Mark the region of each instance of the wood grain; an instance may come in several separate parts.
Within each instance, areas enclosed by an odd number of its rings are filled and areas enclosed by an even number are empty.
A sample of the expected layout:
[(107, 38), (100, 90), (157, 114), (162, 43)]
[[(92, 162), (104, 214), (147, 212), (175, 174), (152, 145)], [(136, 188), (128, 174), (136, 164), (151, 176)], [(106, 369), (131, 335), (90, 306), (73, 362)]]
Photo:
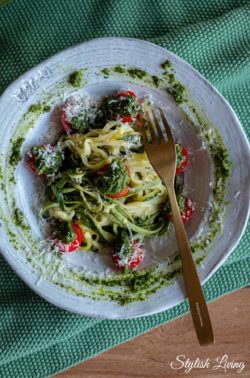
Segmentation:
[[(212, 378), (223, 377), (250, 377), (250, 288), (245, 288), (222, 298), (210, 304), (209, 307), (216, 341), (215, 345), (204, 347), (198, 345), (190, 314), (160, 327), (108, 351), (92, 359), (82, 363), (56, 376), (56, 378), (135, 378), (188, 377)], [(184, 355), (191, 360), (199, 359), (204, 361), (209, 358), (210, 367), (201, 369), (195, 368), (189, 373), (185, 375), (184, 368), (174, 371), (170, 365), (171, 361), (175, 361), (178, 355)], [(246, 366), (242, 372), (237, 374), (235, 369), (229, 368), (226, 372), (221, 368), (215, 371), (211, 368), (216, 364), (215, 359), (221, 357), (228, 354), (228, 361), (244, 362)]]

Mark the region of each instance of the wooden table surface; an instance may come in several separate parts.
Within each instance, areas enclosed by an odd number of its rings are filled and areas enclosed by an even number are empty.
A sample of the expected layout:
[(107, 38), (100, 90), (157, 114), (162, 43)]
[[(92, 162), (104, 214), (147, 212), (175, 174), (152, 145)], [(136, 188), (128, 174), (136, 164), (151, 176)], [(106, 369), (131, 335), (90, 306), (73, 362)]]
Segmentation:
[[(250, 288), (245, 288), (217, 300), (209, 305), (209, 309), (213, 325), (216, 341), (215, 345), (204, 347), (199, 347), (189, 314), (118, 346), (92, 359), (82, 363), (56, 376), (56, 378), (130, 378), (191, 377), (211, 378), (224, 377), (250, 377)], [(184, 362), (187, 366), (199, 358), (201, 363), (207, 367), (191, 369), (189, 373), (185, 373)], [(236, 363), (241, 372), (236, 373)], [(171, 360), (173, 367), (180, 368), (175, 370), (171, 367)], [(222, 365), (215, 370), (216, 365)], [(220, 362), (215, 361), (219, 358)]]

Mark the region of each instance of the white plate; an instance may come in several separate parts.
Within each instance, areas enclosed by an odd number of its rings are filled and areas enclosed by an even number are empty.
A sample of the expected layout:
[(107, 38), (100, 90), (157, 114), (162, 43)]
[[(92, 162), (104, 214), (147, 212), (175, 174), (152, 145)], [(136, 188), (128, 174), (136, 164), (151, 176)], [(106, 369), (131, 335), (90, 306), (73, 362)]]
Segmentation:
[[(61, 52), (29, 71), (9, 86), (0, 99), (0, 130), (2, 169), (5, 174), (7, 158), (10, 154), (10, 140), (17, 129), (21, 127), (19, 122), (31, 104), (41, 101), (50, 91), (65, 96), (65, 89), (60, 89), (60, 83), (64, 81), (70, 73), (81, 67), (86, 67), (86, 86), (83, 90), (93, 94), (105, 95), (121, 88), (132, 88), (140, 94), (151, 94), (155, 102), (163, 105), (177, 139), (187, 145), (191, 153), (190, 165), (185, 174), (185, 184), (191, 197), (196, 200), (197, 206), (201, 208), (209, 199), (210, 194), (209, 183), (212, 174), (209, 157), (204, 150), (197, 154), (201, 142), (194, 130), (188, 128), (188, 122), (183, 119), (183, 112), (177, 108), (164, 90), (157, 90), (141, 83), (129, 83), (127, 78), (123, 76), (104, 78), (100, 73), (101, 69), (119, 64), (138, 67), (154, 75), (162, 74), (161, 63), (169, 59), (175, 68), (177, 79), (187, 87), (189, 100), (198, 105), (206, 119), (218, 129), (228, 147), (233, 165), (231, 178), (226, 188), (227, 205), (223, 231), (207, 250), (208, 254), (203, 263), (204, 269), (198, 268), (200, 278), (203, 284), (216, 271), (239, 242), (247, 221), (249, 210), (249, 183), (250, 177), (249, 162), (249, 146), (242, 128), (233, 110), (224, 98), (192, 67), (176, 55), (156, 45), (141, 40), (113, 38), (102, 38), (87, 42)], [(182, 279), (178, 279), (175, 284), (161, 289), (148, 300), (123, 306), (113, 301), (97, 301), (75, 295), (50, 282), (51, 278), (43, 267), (30, 265), (24, 252), (25, 247), (32, 255), (32, 242), (8, 218), (13, 206), (11, 196), (26, 216), (34, 235), (41, 235), (32, 200), (37, 182), (27, 169), (23, 158), (16, 171), (16, 183), (13, 194), (9, 189), (7, 195), (1, 194), (2, 223), (0, 231), (1, 253), (13, 269), (34, 291), (53, 304), (73, 312), (93, 316), (111, 318), (127, 318), (153, 314), (171, 308), (185, 299), (185, 292)], [(78, 268), (83, 265), (90, 271), (97, 269), (103, 273), (109, 266), (109, 261), (103, 255), (75, 253), (65, 257), (65, 264), (72, 264)], [(26, 136), (22, 151), (23, 155), (31, 145), (43, 142), (51, 120), (49, 114), (44, 114)], [(198, 211), (187, 227), (188, 236), (193, 237), (203, 226), (202, 213)], [(161, 246), (155, 255), (151, 253), (145, 261), (144, 266), (166, 259), (165, 248)], [(173, 232), (166, 242), (168, 253), (176, 248)], [(11, 243), (5, 228), (10, 226), (15, 236), (15, 241)], [(73, 90), (69, 85), (66, 89), (66, 96)], [(50, 265), (53, 266), (53, 256), (49, 255)], [(56, 117), (56, 111), (52, 116), (53, 121)]]

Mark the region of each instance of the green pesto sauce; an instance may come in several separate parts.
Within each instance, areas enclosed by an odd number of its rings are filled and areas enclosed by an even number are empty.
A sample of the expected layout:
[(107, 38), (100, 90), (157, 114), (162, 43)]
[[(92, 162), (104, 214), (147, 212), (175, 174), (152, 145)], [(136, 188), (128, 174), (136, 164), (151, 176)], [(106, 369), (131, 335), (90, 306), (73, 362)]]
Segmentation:
[[(216, 181), (220, 180), (220, 184), (221, 183), (225, 184), (230, 175), (231, 175), (232, 163), (229, 156), (228, 150), (224, 142), (222, 137), (217, 130), (213, 129), (212, 137), (211, 134), (211, 128), (203, 120), (199, 114), (193, 106), (190, 108), (195, 116), (197, 120), (202, 127), (203, 128), (205, 137), (208, 143), (210, 152), (215, 166), (215, 179)], [(215, 199), (221, 199), (221, 195), (224, 194), (225, 185), (219, 185), (217, 190), (214, 191)]]
[(153, 75), (151, 76), (152, 78), (152, 80), (155, 86), (158, 87), (162, 84), (162, 79), (157, 76)]
[(27, 111), (26, 115), (34, 114), (37, 115), (41, 115), (43, 113), (52, 111), (51, 110), (51, 106), (47, 105), (43, 103), (38, 103), (36, 104), (32, 104), (29, 108), (28, 113)]
[(118, 65), (114, 67), (114, 72), (116, 72), (122, 74), (126, 73), (126, 72), (125, 68), (121, 65)]
[(143, 79), (147, 77), (148, 75), (149, 74), (145, 71), (138, 68), (130, 68), (132, 69), (127, 69), (127, 73), (133, 78)]
[(103, 74), (107, 79), (110, 75), (115, 74), (120, 74), (128, 76), (132, 78), (133, 79), (142, 81), (151, 86), (157, 88), (162, 84), (163, 84), (163, 79), (157, 76), (149, 74), (149, 73), (136, 67), (126, 68), (124, 66), (120, 65), (116, 65), (116, 66), (109, 68), (105, 68), (101, 70), (101, 74)]
[(185, 87), (181, 84), (177, 82), (174, 82), (171, 86), (167, 88), (167, 92), (172, 96), (177, 104), (181, 104), (187, 101), (186, 96), (186, 91)]
[(110, 70), (109, 68), (103, 68), (105, 69), (101, 70), (101, 73), (104, 74), (105, 77), (107, 78), (109, 76)]
[(11, 165), (14, 166), (20, 161), (22, 156), (21, 155), (21, 147), (25, 139), (23, 138), (25, 137), (19, 137), (16, 139), (12, 140), (12, 145), (10, 158), (9, 160)]
[[(162, 287), (171, 283), (171, 278), (179, 274), (180, 270), (179, 269), (170, 275), (161, 273), (156, 273), (154, 268), (146, 269), (140, 271), (128, 272), (117, 274), (113, 274), (111, 278), (103, 279), (97, 278), (90, 278), (86, 276), (81, 276), (75, 277), (76, 282), (82, 281), (92, 287), (96, 287), (93, 294), (95, 299), (106, 299), (115, 301), (122, 305), (128, 304), (135, 301), (142, 301), (147, 299), (151, 295)], [(86, 295), (81, 290), (74, 288), (73, 290), (74, 294), (79, 296)], [(61, 282), (56, 283), (62, 287), (68, 289), (67, 285)], [(122, 289), (117, 290), (117, 285)]]
[[(1, 166), (0, 168), (0, 180), (3, 180), (4, 178), (3, 172)], [(0, 156), (0, 162), (2, 160)]]
[(20, 209), (16, 208), (14, 208), (12, 215), (13, 220), (16, 225), (24, 230), (26, 230), (30, 229), (25, 222), (25, 218), (23, 213)]
[(117, 65), (113, 67), (107, 68), (102, 69), (101, 73), (107, 78), (112, 74), (121, 74), (132, 77), (132, 79), (142, 81), (151, 86), (157, 88), (164, 87), (169, 94), (174, 98), (175, 102), (179, 105), (187, 101), (186, 94), (186, 89), (180, 82), (176, 80), (175, 75), (171, 61), (165, 61), (161, 66), (164, 71), (161, 76), (152, 75), (144, 70), (137, 67), (126, 68), (121, 65)]
[[(194, 253), (209, 246), (222, 230), (222, 222), (217, 222), (224, 213), (224, 208), (225, 202), (224, 198), (226, 185), (227, 181), (231, 174), (232, 164), (227, 148), (224, 143), (223, 139), (217, 130), (208, 126), (201, 117), (194, 106), (190, 106), (190, 109), (201, 127), (202, 127), (205, 138), (208, 145), (208, 149), (211, 155), (214, 164), (215, 174), (213, 185), (213, 208), (209, 220), (210, 231), (206, 235), (201, 236), (191, 243), (191, 251)], [(191, 123), (195, 126), (189, 117), (188, 117)]]
[[(123, 273), (114, 274), (109, 278), (102, 279), (98, 277), (92, 278), (85, 275), (79, 275), (75, 274), (72, 278), (77, 282), (84, 282), (84, 284), (95, 288), (92, 295), (89, 295), (80, 289), (74, 287), (74, 288), (62, 282), (57, 281), (56, 284), (61, 287), (69, 291), (74, 295), (90, 297), (95, 300), (104, 299), (115, 301), (122, 305), (126, 305), (133, 302), (145, 301), (153, 294), (162, 288), (167, 286), (173, 283), (173, 279), (179, 276), (182, 272), (179, 256), (177, 256), (178, 266), (174, 267), (173, 270), (167, 273), (159, 271), (155, 268), (150, 268), (137, 271), (127, 271)], [(195, 261), (196, 264), (201, 264), (206, 255), (198, 257)], [(121, 288), (117, 291), (117, 286)]]
[(86, 69), (82, 68), (70, 74), (68, 81), (74, 88), (81, 88), (83, 86), (84, 82), (84, 74), (85, 70)]
[[(94, 289), (91, 298), (96, 300), (100, 299), (104, 299), (116, 301), (121, 305), (125, 305), (134, 302), (143, 301), (149, 298), (154, 293), (163, 287), (170, 285), (173, 281), (173, 279), (180, 275), (182, 272), (180, 256), (176, 256), (172, 263), (172, 269), (170, 272), (158, 271), (156, 267), (147, 268), (142, 270), (135, 271), (127, 270), (123, 273), (114, 274), (106, 278), (94, 277), (89, 277), (86, 275), (68, 272), (63, 276), (68, 280), (74, 280), (76, 283), (83, 282), (84, 286), (88, 286)], [(80, 296), (90, 296), (84, 291), (78, 288), (74, 288), (63, 282), (57, 280), (56, 284), (68, 290), (75, 295)], [(205, 256), (205, 255), (195, 258), (195, 263), (200, 265)], [(120, 290), (116, 290), (118, 286)]]
[(25, 135), (28, 130), (33, 127), (39, 116), (44, 113), (52, 111), (51, 110), (51, 106), (48, 105), (43, 102), (40, 103), (32, 104), (22, 118), (21, 123), (27, 123), (24, 131), (22, 136), (17, 136), (16, 138), (12, 139), (11, 153), (9, 161), (11, 166), (14, 168), (22, 158), (21, 153), (21, 148), (23, 143), (25, 139)]
[(187, 101), (186, 93), (186, 89), (185, 86), (178, 81), (176, 80), (174, 70), (172, 63), (168, 60), (167, 60), (160, 66), (162, 67), (164, 71), (162, 75), (166, 80), (167, 80), (168, 84), (166, 87), (167, 92), (174, 98), (175, 102), (179, 105)]
[[(223, 179), (227, 179), (230, 175), (231, 173), (232, 163), (229, 156), (228, 150), (225, 145), (222, 137), (217, 130), (214, 130), (215, 136), (210, 147), (214, 161), (215, 164), (218, 172)], [(198, 121), (205, 131), (205, 136), (208, 142), (210, 142), (211, 141), (210, 136), (210, 129), (206, 123), (203, 120), (194, 107), (192, 107), (192, 111), (196, 117)]]
[(162, 67), (164, 71), (168, 71), (168, 70), (173, 68), (172, 64), (170, 60), (167, 60), (161, 64), (161, 68)]

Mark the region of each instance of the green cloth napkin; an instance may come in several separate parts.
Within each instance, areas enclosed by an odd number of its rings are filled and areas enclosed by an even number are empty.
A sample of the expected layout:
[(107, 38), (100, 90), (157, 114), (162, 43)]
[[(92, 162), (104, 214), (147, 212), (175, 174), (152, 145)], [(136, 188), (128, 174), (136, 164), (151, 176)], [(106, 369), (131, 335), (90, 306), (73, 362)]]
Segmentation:
[[(250, 21), (250, 1), (224, 0), (197, 1), (187, 0), (52, 0), (16, 0), (3, 7), (8, 1), (0, 1), (0, 94), (9, 83), (27, 70), (60, 50), (91, 38), (107, 36), (134, 37), (148, 40), (164, 47), (184, 58), (208, 78), (229, 101), (238, 115), (247, 133), (250, 134)], [(46, 377), (92, 357), (113, 346), (147, 331), (152, 328), (175, 319), (188, 311), (188, 306), (186, 302), (160, 314), (131, 320), (102, 320), (71, 314), (53, 306), (37, 296), (14, 274), (4, 261), (0, 257), (0, 301), (1, 305), (0, 326), (0, 377), (33, 378)], [(250, 256), (249, 251), (250, 229), (249, 227), (237, 248), (212, 278), (205, 285), (205, 293), (208, 301), (250, 284)]]

